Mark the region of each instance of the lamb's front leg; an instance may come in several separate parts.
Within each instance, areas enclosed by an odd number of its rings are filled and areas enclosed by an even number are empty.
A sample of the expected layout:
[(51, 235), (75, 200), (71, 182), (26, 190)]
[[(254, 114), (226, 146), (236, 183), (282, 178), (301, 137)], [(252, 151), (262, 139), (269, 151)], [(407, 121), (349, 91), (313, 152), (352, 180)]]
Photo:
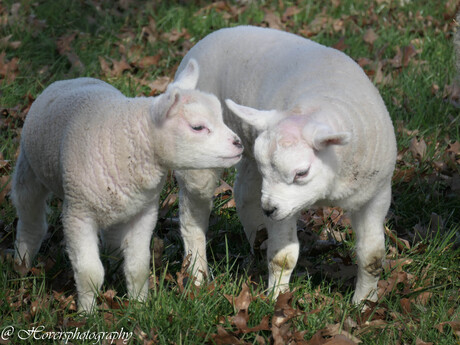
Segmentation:
[(377, 195), (360, 209), (352, 214), (352, 224), (356, 237), (356, 249), (358, 268), (358, 273), (356, 287), (353, 299), (354, 304), (366, 299), (373, 301), (377, 301), (377, 285), (382, 269), (382, 263), (385, 253), (385, 244), (383, 223), (390, 204), (391, 194), (391, 187), (389, 183), (386, 189)]
[(244, 157), (238, 166), (238, 171), (234, 186), (234, 195), (238, 216), (242, 224), (251, 248), (251, 252), (254, 253), (254, 243), (259, 229), (261, 225), (264, 225), (265, 219), (261, 205), (261, 194), (262, 178), (257, 167), (256, 162)]
[(152, 234), (156, 224), (158, 212), (158, 197), (149, 206), (128, 222), (110, 228), (108, 232), (113, 232), (113, 235), (117, 236), (120, 242), (120, 249), (122, 250), (124, 258), (124, 271), (127, 287), (129, 297), (143, 301), (147, 300), (148, 294), (148, 280), (150, 269), (150, 263), (151, 253), (150, 246)]
[(214, 192), (221, 172), (217, 170), (186, 170), (174, 172), (180, 187), (179, 199), (180, 205), (179, 204), (180, 225), (181, 233), (184, 244), (185, 256), (191, 254), (191, 273), (197, 278), (197, 283), (201, 283), (205, 277), (209, 277), (208, 265), (206, 255), (206, 234), (209, 223), (209, 217), (211, 212)]
[(275, 298), (282, 292), (288, 290), (290, 277), (296, 265), (299, 253), (299, 244), (297, 236), (297, 229), (296, 225), (297, 217), (291, 217), (284, 220), (275, 222), (266, 218), (266, 223), (268, 235), (267, 246), (267, 253), (269, 276), (268, 287), (270, 292), (273, 288), (273, 298)]
[(98, 228), (96, 223), (92, 217), (81, 210), (74, 208), (64, 200), (63, 212), (62, 216), (63, 228), (68, 254), (73, 268), (78, 296), (79, 311), (91, 312), (95, 305), (95, 300), (96, 294), (102, 285), (104, 277), (104, 269), (99, 256), (99, 247)]

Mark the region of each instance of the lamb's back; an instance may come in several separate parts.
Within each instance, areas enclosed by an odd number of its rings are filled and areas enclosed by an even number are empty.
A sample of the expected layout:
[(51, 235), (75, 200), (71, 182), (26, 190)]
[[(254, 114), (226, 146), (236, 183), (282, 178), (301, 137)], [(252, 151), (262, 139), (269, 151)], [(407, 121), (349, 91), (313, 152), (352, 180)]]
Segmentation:
[[(393, 126), (383, 101), (377, 90), (361, 68), (347, 55), (335, 49), (326, 47), (310, 40), (283, 31), (247, 26), (219, 30), (207, 36), (192, 48), (180, 66), (179, 72), (191, 57), (196, 59), (202, 68), (198, 85), (201, 90), (214, 93), (222, 100), (229, 98), (240, 104), (260, 109), (289, 110), (301, 105), (304, 109), (316, 104), (323, 104), (334, 110), (329, 117), (320, 119), (335, 128), (351, 132), (353, 137), (352, 142), (348, 145), (337, 149), (342, 161), (336, 193), (337, 197), (355, 192), (389, 178), (393, 171), (396, 153), (396, 145)], [(250, 150), (257, 134), (227, 109), (224, 113), (226, 122), (243, 140), (246, 148)]]
[(79, 78), (70, 80), (60, 81), (51, 84), (33, 103), (26, 118), (21, 137), (21, 147), (27, 158), (34, 172), (46, 187), (59, 196), (63, 197), (62, 182), (62, 149), (68, 133), (78, 127), (77, 131), (81, 131), (81, 142), (71, 143), (76, 146), (81, 145), (83, 150), (85, 136), (89, 135), (84, 131), (95, 123), (104, 123), (107, 115), (103, 108), (110, 104), (112, 100), (122, 100), (126, 98), (117, 89), (102, 81), (90, 78)]

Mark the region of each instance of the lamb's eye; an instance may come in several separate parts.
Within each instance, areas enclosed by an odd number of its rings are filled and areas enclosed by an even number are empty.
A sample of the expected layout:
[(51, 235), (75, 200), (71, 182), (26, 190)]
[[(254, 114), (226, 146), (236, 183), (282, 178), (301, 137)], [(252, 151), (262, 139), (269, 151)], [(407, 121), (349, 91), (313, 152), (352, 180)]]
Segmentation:
[(297, 170), (294, 180), (295, 181), (299, 180), (307, 176), (309, 172), (309, 169), (307, 169), (298, 171)]
[(198, 125), (196, 126), (191, 126), (191, 128), (195, 131), (200, 132), (198, 131), (203, 131), (206, 127), (202, 125)]

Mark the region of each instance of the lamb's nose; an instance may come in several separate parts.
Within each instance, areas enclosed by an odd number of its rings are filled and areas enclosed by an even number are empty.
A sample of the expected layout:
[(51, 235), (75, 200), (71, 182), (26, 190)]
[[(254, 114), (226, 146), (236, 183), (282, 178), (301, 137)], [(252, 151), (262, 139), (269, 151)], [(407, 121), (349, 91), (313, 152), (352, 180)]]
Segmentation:
[(274, 207), (270, 209), (263, 209), (263, 213), (268, 217), (270, 217), (277, 209), (278, 208)]
[(238, 148), (242, 149), (243, 147), (242, 143), (241, 143), (240, 139), (235, 138), (233, 141), (233, 145), (237, 147)]

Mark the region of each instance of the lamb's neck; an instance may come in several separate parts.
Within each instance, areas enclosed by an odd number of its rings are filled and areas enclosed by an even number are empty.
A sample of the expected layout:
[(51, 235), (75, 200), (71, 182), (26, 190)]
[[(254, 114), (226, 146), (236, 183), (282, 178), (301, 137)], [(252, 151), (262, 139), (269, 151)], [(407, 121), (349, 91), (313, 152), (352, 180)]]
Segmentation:
[(158, 182), (167, 172), (167, 168), (163, 167), (157, 157), (154, 137), (156, 134), (156, 129), (150, 115), (150, 109), (149, 104), (153, 98), (135, 98), (130, 100), (142, 106), (136, 108), (140, 111), (135, 111), (125, 116), (122, 122), (128, 141), (128, 147), (125, 149), (128, 150), (128, 164), (131, 176), (135, 178), (140, 184), (145, 184), (144, 188), (149, 188), (149, 184), (155, 186)]

